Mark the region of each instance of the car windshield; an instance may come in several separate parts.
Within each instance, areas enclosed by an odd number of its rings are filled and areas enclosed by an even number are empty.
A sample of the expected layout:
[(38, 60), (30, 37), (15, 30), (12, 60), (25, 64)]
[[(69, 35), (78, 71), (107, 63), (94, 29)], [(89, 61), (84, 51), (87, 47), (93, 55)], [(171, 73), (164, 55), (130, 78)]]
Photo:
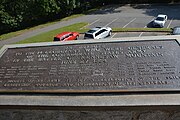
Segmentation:
[(83, 37), (88, 38), (93, 38), (93, 35), (91, 34), (85, 34), (85, 36)]
[(164, 21), (164, 18), (162, 17), (157, 17), (156, 20), (160, 21)]
[(89, 30), (88, 33), (93, 33), (97, 30)]
[(61, 39), (62, 42), (65, 38), (65, 36), (62, 36)]
[(60, 41), (60, 39), (56, 37), (54, 37), (54, 41)]

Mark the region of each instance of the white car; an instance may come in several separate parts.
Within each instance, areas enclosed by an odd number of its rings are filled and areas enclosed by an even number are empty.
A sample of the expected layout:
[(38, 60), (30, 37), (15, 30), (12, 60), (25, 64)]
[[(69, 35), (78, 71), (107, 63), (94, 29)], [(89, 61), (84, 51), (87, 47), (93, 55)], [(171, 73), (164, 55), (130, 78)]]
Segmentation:
[(85, 33), (84, 38), (85, 39), (100, 39), (105, 38), (111, 35), (112, 33), (112, 29), (109, 27), (96, 27), (94, 28), (93, 28)]
[(164, 27), (165, 24), (167, 20), (167, 15), (165, 15), (159, 14), (153, 22), (153, 26), (156, 27)]

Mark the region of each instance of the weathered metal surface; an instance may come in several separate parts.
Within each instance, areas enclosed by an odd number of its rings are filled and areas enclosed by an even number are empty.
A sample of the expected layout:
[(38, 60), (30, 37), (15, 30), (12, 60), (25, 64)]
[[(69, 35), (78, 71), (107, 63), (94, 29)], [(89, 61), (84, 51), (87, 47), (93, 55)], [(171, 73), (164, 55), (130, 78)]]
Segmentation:
[(154, 41), (142, 41), (120, 42), (99, 43), (66, 45), (54, 46), (31, 47), (19, 48), (10, 48), (0, 57), (0, 92), (61, 92), (59, 93), (66, 92), (123, 92), (146, 91), (180, 91), (180, 53), (179, 44), (174, 40), (159, 40)]

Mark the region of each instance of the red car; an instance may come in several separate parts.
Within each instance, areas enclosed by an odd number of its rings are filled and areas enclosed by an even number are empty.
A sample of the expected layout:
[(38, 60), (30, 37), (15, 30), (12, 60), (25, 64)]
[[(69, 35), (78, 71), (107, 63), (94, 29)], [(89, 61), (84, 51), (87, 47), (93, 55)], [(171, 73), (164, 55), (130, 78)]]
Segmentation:
[(79, 36), (79, 33), (77, 32), (63, 32), (57, 35), (56, 36), (55, 38), (54, 36), (54, 41), (64, 41), (73, 40), (77, 40)]

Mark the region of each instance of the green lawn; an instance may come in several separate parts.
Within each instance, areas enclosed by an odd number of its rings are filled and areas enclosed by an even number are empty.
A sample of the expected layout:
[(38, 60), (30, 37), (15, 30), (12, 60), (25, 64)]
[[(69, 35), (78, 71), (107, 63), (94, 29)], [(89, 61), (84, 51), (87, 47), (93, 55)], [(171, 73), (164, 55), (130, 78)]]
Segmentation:
[(4, 40), (17, 36), (22, 34), (28, 31), (28, 29), (24, 29), (26, 30), (15, 31), (17, 32), (12, 32), (5, 34), (0, 35), (0, 41), (3, 40)]
[(71, 25), (57, 29), (47, 32), (34, 36), (30, 38), (28, 38), (19, 42), (16, 43), (19, 44), (26, 43), (30, 43), (45, 42), (49, 42), (53, 41), (54, 36), (55, 36), (59, 33), (66, 31), (71, 31), (73, 32), (74, 31), (82, 33), (80, 32), (86, 32), (88, 29), (85, 28), (81, 29), (83, 27), (89, 24), (87, 23), (77, 23), (72, 25)]

